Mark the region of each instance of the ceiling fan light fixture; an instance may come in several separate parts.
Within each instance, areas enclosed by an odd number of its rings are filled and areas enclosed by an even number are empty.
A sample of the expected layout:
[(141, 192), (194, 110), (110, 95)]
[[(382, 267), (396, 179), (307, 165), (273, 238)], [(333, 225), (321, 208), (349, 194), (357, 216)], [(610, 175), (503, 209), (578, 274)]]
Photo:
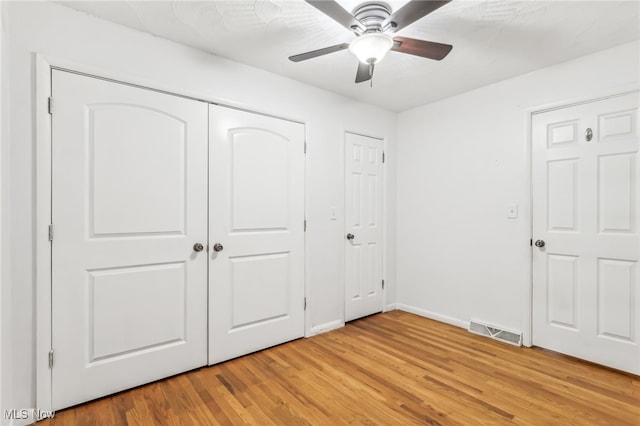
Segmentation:
[(378, 32), (372, 32), (370, 33), (366, 33), (350, 43), (349, 50), (357, 57), (360, 62), (367, 64), (375, 64), (382, 60), (388, 51), (392, 48), (394, 43), (392, 38), (388, 35)]

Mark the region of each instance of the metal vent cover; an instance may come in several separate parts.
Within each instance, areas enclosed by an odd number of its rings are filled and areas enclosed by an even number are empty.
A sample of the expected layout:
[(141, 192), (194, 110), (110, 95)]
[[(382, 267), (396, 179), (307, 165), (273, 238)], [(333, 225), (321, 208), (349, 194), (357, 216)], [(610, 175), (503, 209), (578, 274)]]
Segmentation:
[(484, 324), (476, 321), (470, 321), (468, 331), (475, 334), (486, 336), (499, 341), (517, 346), (522, 346), (522, 333), (507, 330), (494, 326), (488, 324)]

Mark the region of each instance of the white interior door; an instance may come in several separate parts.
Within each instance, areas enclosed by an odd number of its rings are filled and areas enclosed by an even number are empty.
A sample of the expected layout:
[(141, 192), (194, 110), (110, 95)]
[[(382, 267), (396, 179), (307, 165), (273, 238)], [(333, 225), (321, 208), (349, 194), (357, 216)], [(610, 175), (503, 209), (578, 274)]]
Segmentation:
[(638, 261), (640, 245), (638, 234), (639, 215), (638, 178), (638, 93), (627, 95), (535, 115), (532, 122), (533, 162), (533, 238), (539, 247), (533, 246), (533, 344), (640, 375), (639, 335), (640, 331), (640, 302)]
[(345, 289), (345, 320), (348, 321), (382, 311), (382, 260), (383, 212), (382, 171), (383, 150), (382, 140), (346, 132), (345, 137)]
[(293, 122), (223, 107), (210, 105), (210, 242), (211, 246), (210, 259), (209, 363), (216, 363), (304, 336), (304, 126)]
[(55, 108), (52, 117), (52, 212), (54, 236), (52, 244), (52, 343), (54, 358), (52, 373), (53, 409), (59, 409), (204, 365), (207, 359), (207, 255), (194, 251), (194, 244), (207, 242), (207, 104), (161, 93), (62, 71), (53, 70), (52, 89)]

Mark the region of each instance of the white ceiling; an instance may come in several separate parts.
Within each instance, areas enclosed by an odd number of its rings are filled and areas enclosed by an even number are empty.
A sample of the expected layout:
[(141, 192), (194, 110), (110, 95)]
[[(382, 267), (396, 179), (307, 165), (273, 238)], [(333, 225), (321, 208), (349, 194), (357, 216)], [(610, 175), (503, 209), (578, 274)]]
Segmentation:
[[(298, 63), (289, 62), (288, 56), (353, 40), (353, 34), (302, 0), (246, 0), (216, 1), (64, 1), (59, 3), (95, 16), (263, 69), (394, 111), (399, 111), (471, 90), (475, 88), (627, 42), (640, 39), (640, 1), (535, 1), (491, 0), (477, 1), (455, 0), (397, 33), (404, 36), (452, 44), (454, 48), (447, 58), (439, 62), (391, 51), (376, 68), (372, 88), (368, 83), (354, 84), (357, 60), (348, 50)], [(349, 12), (362, 1), (356, 0), (338, 0)], [(394, 11), (408, 0), (387, 0)]]

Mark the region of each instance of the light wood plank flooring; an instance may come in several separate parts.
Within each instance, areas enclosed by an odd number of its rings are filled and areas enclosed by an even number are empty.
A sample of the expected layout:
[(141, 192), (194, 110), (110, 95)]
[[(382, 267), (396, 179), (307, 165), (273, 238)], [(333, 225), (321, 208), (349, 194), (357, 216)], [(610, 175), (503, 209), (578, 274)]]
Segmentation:
[(307, 339), (299, 340), (211, 367), (190, 372), (56, 413), (55, 418), (38, 423), (44, 425), (291, 425), (339, 425), (343, 424), (382, 425), (488, 425), (511, 424), (549, 425), (640, 425), (640, 377), (622, 373), (540, 349), (518, 348), (471, 334), (464, 330), (399, 311), (394, 311), (351, 322), (341, 329)]

